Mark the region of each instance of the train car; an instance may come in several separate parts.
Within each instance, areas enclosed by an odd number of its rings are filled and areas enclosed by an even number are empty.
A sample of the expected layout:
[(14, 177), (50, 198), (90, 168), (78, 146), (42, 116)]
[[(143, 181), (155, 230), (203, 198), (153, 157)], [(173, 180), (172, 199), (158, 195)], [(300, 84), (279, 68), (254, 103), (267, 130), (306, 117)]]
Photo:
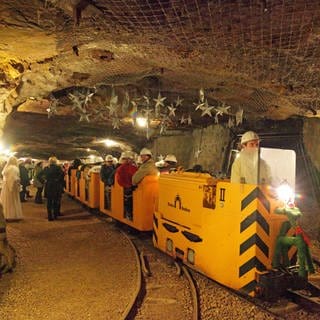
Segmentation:
[[(152, 231), (153, 227), (153, 216), (158, 200), (158, 176), (146, 176), (139, 184), (133, 192), (133, 205), (132, 220), (127, 218), (125, 215), (124, 204), (124, 197), (123, 188), (118, 184), (116, 178), (114, 185), (107, 190), (106, 191), (103, 182), (100, 182), (100, 211), (108, 215), (118, 221), (140, 231)], [(107, 206), (108, 202), (107, 197), (112, 200)], [(109, 191), (109, 195), (105, 194)]]
[(99, 208), (100, 188), (100, 178), (99, 173), (95, 172), (90, 173), (90, 176), (88, 176), (86, 171), (82, 171), (79, 183), (80, 191), (80, 198), (79, 200), (88, 207), (92, 209), (94, 209)]
[(65, 193), (69, 194), (70, 196), (71, 190), (71, 177), (67, 174), (69, 173), (65, 174), (64, 178), (65, 182), (65, 187), (64, 189)]
[(70, 177), (67, 173), (65, 176), (65, 185), (66, 183), (65, 192), (68, 194), (73, 197), (74, 195), (75, 197), (75, 193), (76, 175), (76, 169), (71, 169), (71, 172)]
[[(287, 220), (286, 216), (273, 213), (275, 208), (281, 206), (281, 202), (270, 196), (269, 188), (260, 185), (238, 184), (214, 179), (208, 174), (182, 172), (161, 176), (159, 180), (159, 198), (158, 209), (155, 213), (153, 225), (154, 227), (153, 242), (155, 246), (175, 259), (179, 259), (189, 266), (222, 284), (251, 296), (263, 295), (269, 295), (271, 291), (276, 291), (279, 284), (277, 280), (273, 288), (270, 279), (279, 277), (272, 270), (272, 261), (275, 249), (276, 240), (282, 225)], [(294, 253), (294, 247), (289, 255)]]

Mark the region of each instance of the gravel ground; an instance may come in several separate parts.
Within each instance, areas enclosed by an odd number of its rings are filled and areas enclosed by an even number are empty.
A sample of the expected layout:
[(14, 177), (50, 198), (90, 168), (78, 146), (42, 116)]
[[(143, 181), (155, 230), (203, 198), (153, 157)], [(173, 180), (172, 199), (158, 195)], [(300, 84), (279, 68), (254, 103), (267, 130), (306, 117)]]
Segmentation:
[[(93, 319), (97, 320), (118, 319), (134, 292), (137, 275), (134, 254), (127, 241), (112, 224), (101, 221), (91, 215), (76, 202), (64, 196), (62, 209), (64, 216), (57, 221), (47, 222), (44, 205), (36, 205), (31, 201), (23, 203), (24, 221), (8, 223), (8, 239), (17, 251), (17, 266), (12, 274), (3, 275), (0, 281), (0, 320), (64, 319)], [(175, 273), (174, 268), (165, 255), (159, 252), (155, 253), (144, 248), (153, 275), (146, 279), (145, 286), (147, 294), (135, 317), (137, 319), (164, 319), (168, 320), (191, 319), (192, 307), (189, 287)], [(255, 306), (232, 294), (201, 275), (194, 273), (201, 296), (201, 320), (244, 319), (270, 320), (275, 318)], [(286, 315), (285, 319), (302, 319), (307, 320), (319, 319), (320, 315), (307, 313), (301, 310)], [(320, 258), (319, 242), (314, 240), (313, 253)], [(306, 214), (305, 225), (310, 226), (311, 215)], [(315, 235), (315, 227), (310, 234)]]
[(135, 245), (138, 246), (139, 250), (143, 251), (147, 261), (151, 275), (144, 278), (145, 280), (145, 289), (146, 293), (142, 303), (135, 317), (136, 320), (160, 320), (164, 319), (169, 320), (179, 320), (192, 319), (193, 304), (190, 290), (188, 282), (185, 277), (179, 276), (171, 258), (154, 248), (152, 244), (151, 239), (147, 240), (142, 241), (135, 241)]
[(125, 238), (118, 232), (109, 226), (90, 215), (77, 203), (64, 196), (62, 208), (63, 216), (58, 221), (50, 222), (46, 220), (44, 205), (36, 205), (30, 200), (22, 205), (25, 219), (19, 222), (8, 223), (8, 239), (17, 251), (17, 265), (13, 273), (3, 275), (0, 281), (0, 320), (57, 319), (118, 319), (134, 291), (137, 273), (133, 251)]

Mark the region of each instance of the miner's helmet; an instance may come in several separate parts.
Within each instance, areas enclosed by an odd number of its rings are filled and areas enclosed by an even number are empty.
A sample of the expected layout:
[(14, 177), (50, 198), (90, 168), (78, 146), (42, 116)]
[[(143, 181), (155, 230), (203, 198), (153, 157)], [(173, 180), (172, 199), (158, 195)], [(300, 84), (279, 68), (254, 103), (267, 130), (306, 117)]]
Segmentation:
[(244, 133), (241, 138), (241, 144), (244, 144), (250, 141), (256, 140), (260, 140), (258, 135), (254, 132), (252, 131), (248, 131)]
[(177, 159), (176, 159), (175, 155), (171, 154), (169, 154), (165, 157), (164, 161), (177, 163)]
[(131, 151), (124, 151), (123, 153), (122, 151), (121, 158), (124, 159), (133, 159), (133, 155)]
[(113, 162), (113, 156), (109, 154), (107, 156), (106, 154), (105, 161), (108, 162)]
[(152, 154), (151, 150), (147, 149), (148, 148), (143, 148), (140, 152), (140, 156), (145, 155), (147, 155), (151, 157), (152, 155)]

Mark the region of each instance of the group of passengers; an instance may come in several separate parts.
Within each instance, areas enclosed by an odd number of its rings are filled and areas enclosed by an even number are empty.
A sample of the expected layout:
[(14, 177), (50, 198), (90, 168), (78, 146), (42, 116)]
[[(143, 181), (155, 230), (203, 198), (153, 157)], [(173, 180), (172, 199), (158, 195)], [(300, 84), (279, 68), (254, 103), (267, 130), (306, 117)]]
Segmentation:
[(105, 163), (101, 168), (100, 172), (100, 176), (105, 185), (105, 208), (111, 210), (111, 187), (116, 179), (117, 183), (123, 188), (124, 196), (124, 216), (128, 219), (132, 220), (133, 204), (133, 191), (145, 176), (155, 176), (159, 174), (159, 172), (152, 158), (152, 154), (150, 150), (144, 147), (140, 152), (139, 156), (136, 158), (134, 153), (130, 151), (126, 151), (121, 154), (119, 165), (115, 166), (111, 161), (111, 155), (107, 155)]
[(68, 170), (68, 175), (71, 176), (71, 169), (77, 169), (76, 176), (79, 182), (82, 171), (85, 182), (85, 187), (86, 193), (88, 193), (90, 178), (92, 172), (99, 172), (101, 181), (104, 183), (104, 209), (111, 210), (111, 191), (115, 181), (123, 188), (124, 196), (124, 213), (125, 217), (132, 220), (132, 192), (142, 180), (146, 176), (155, 176), (155, 175), (168, 173), (176, 170), (177, 166), (177, 160), (175, 156), (169, 153), (163, 161), (156, 163), (153, 161), (151, 149), (143, 148), (138, 155), (131, 151), (123, 151), (119, 159), (119, 160), (110, 154), (106, 155), (105, 160), (101, 165), (90, 166), (89, 164), (83, 164), (80, 159), (75, 159), (73, 163)]
[(60, 214), (61, 198), (64, 187), (64, 173), (62, 169), (58, 164), (58, 161), (56, 157), (50, 157), (46, 166), (43, 166), (43, 161), (37, 162), (35, 166), (30, 159), (18, 161), (17, 157), (12, 156), (7, 161), (2, 172), (3, 181), (0, 198), (1, 203), (3, 207), (4, 216), (6, 220), (19, 220), (23, 218), (21, 202), (26, 202), (27, 198), (31, 198), (30, 192), (27, 187), (30, 186), (32, 180), (34, 186), (37, 190), (35, 197), (35, 203), (39, 204), (43, 204), (42, 195), (44, 189), (44, 194), (47, 199), (46, 204), (47, 208), (48, 220), (51, 221), (57, 218)]

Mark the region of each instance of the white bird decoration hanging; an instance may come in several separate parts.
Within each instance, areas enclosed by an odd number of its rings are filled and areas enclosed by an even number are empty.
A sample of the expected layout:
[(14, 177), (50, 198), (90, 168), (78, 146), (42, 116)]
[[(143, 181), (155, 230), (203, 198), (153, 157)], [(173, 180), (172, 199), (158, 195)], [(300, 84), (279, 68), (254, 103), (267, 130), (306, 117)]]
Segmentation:
[(234, 127), (235, 125), (235, 120), (233, 116), (229, 116), (227, 127), (230, 128)]
[(244, 111), (241, 107), (236, 113), (235, 118), (236, 116), (236, 126), (240, 125), (241, 123), (242, 125), (243, 119), (243, 115)]
[(90, 92), (90, 90), (88, 90), (84, 97), (84, 103), (83, 103), (85, 107), (89, 104), (89, 101), (90, 103), (93, 96), (96, 92), (96, 90), (94, 87), (95, 91), (94, 92)]
[(190, 127), (192, 124), (192, 119), (190, 114), (189, 114), (187, 119), (187, 123)]
[(200, 88), (199, 92), (199, 96), (200, 102), (204, 102), (205, 98), (205, 96), (204, 89), (202, 88)]
[(113, 129), (120, 129), (120, 119), (116, 117), (115, 116), (112, 120), (112, 123)]
[(146, 106), (149, 106), (150, 104), (150, 98), (148, 96), (144, 95), (143, 97), (145, 101)]
[(130, 99), (128, 91), (125, 91), (125, 92), (122, 104), (122, 110), (124, 113), (128, 113), (127, 112), (129, 108), (130, 103)]
[(199, 149), (195, 151), (195, 158), (198, 159), (200, 155), (200, 153), (203, 151)]
[(148, 108), (146, 109), (141, 110), (143, 111), (146, 118), (149, 119), (152, 113), (152, 110)]
[(134, 100), (131, 101), (132, 107), (132, 111), (133, 113), (137, 112), (138, 108), (138, 105), (136, 101)]

